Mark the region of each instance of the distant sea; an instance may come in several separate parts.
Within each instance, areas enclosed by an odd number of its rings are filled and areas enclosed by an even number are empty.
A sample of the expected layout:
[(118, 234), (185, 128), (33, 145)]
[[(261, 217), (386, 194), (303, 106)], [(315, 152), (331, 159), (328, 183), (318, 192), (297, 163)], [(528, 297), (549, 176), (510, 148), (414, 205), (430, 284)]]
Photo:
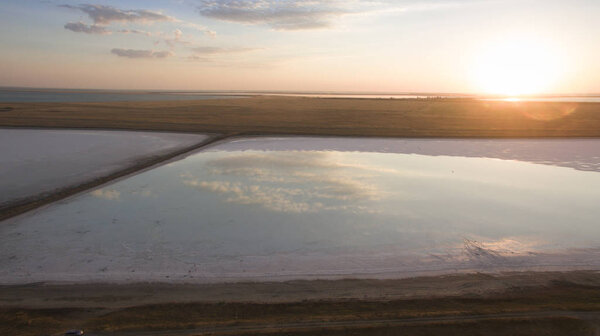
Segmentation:
[(600, 102), (600, 95), (553, 95), (518, 97), (480, 96), (474, 95), (434, 93), (358, 93), (336, 92), (307, 92), (257, 91), (141, 91), (107, 90), (57, 89), (9, 88), (0, 88), (0, 102), (4, 103), (11, 102), (28, 102), (32, 103), (53, 102), (106, 102), (149, 101), (174, 101), (216, 99), (244, 98), (252, 96), (268, 95), (273, 96), (289, 96), (335, 98), (376, 99), (473, 99), (519, 101), (566, 102)]
[(111, 102), (144, 101), (162, 101), (185, 100), (219, 99), (230, 98), (242, 98), (246, 95), (236, 94), (214, 93), (199, 93), (181, 94), (176, 92), (158, 91), (113, 91), (91, 90), (64, 90), (42, 89), (30, 89), (0, 88), (0, 102), (19, 102), (40, 103), (47, 102), (51, 103), (56, 102)]

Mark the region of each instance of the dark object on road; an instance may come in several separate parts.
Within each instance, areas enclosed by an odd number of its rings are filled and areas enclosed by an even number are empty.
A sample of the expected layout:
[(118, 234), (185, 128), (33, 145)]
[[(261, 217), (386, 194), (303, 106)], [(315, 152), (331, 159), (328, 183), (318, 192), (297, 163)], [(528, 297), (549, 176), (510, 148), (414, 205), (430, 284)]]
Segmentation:
[(64, 336), (80, 336), (84, 335), (84, 331), (82, 330), (67, 330), (69, 331), (65, 332)]

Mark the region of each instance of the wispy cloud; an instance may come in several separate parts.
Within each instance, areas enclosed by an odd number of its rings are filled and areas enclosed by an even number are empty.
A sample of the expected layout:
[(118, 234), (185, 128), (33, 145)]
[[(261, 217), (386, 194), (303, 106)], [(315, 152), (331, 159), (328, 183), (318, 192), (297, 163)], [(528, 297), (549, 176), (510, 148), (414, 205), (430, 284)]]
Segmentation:
[(64, 28), (71, 31), (76, 32), (82, 33), (93, 34), (108, 35), (112, 33), (112, 32), (106, 29), (105, 27), (96, 25), (88, 25), (80, 21), (81, 22), (71, 22), (64, 25)]
[(192, 48), (191, 49), (193, 53), (186, 58), (191, 61), (209, 63), (215, 66), (224, 66), (222, 67), (241, 66), (232, 59), (233, 55), (246, 53), (261, 50), (261, 48), (239, 47), (224, 47), (204, 46)]
[(192, 43), (191, 42), (183, 39), (183, 32), (179, 29), (177, 29), (173, 31), (171, 36), (165, 38), (164, 41), (170, 48), (173, 48), (178, 44), (188, 45)]
[(192, 54), (186, 58), (190, 61), (205, 62), (213, 62), (214, 60), (214, 59), (210, 57), (206, 57)]
[(183, 26), (194, 29), (203, 33), (208, 36), (213, 38), (217, 36), (217, 33), (214, 31), (205, 26), (190, 22), (181, 21), (180, 24)]
[(148, 31), (144, 31), (135, 29), (121, 29), (117, 31), (118, 33), (127, 34), (136, 34), (148, 36), (152, 36), (152, 33)]
[(61, 7), (76, 10), (87, 14), (94, 24), (90, 25), (80, 21), (66, 24), (65, 28), (72, 31), (93, 34), (110, 34), (113, 32), (124, 34), (132, 34), (148, 36), (159, 36), (168, 46), (172, 48), (177, 44), (191, 44), (191, 42), (182, 39), (183, 32), (179, 29), (174, 30), (174, 35), (167, 36), (162, 31), (154, 32), (136, 29), (123, 28), (118, 30), (111, 31), (105, 27), (113, 23), (124, 25), (131, 24), (149, 24), (163, 22), (173, 22), (180, 26), (197, 30), (208, 36), (212, 37), (216, 37), (216, 32), (202, 25), (195, 23), (184, 21), (157, 11), (153, 11), (144, 9), (135, 9), (127, 10), (105, 5), (91, 4), (86, 4), (74, 5), (64, 4), (58, 6)]
[(337, 20), (342, 16), (387, 13), (392, 13), (441, 9), (461, 6), (481, 0), (366, 0), (239, 0), (200, 0), (197, 9), (200, 14), (207, 17), (225, 21), (254, 25), (266, 25), (276, 30), (305, 30), (327, 28), (334, 26)]
[(290, 30), (313, 29), (322, 28), (331, 26), (334, 19), (349, 12), (340, 1), (324, 0), (291, 0), (287, 1), (273, 0), (224, 0), (220, 1), (210, 0), (201, 0), (197, 10), (204, 16), (227, 21), (248, 24), (265, 24), (279, 30)]
[(174, 53), (170, 51), (162, 51), (146, 50), (124, 49), (118, 48), (114, 48), (110, 52), (120, 57), (133, 58), (133, 59), (146, 58), (166, 58), (174, 55)]
[(221, 47), (202, 46), (204, 47), (196, 47), (191, 50), (197, 55), (213, 55), (220, 54), (241, 53), (250, 52), (260, 50), (259, 48), (253, 48), (231, 47), (227, 48)]
[(145, 24), (164, 21), (175, 21), (174, 18), (163, 14), (159, 12), (141, 9), (133, 10), (123, 10), (110, 6), (89, 4), (73, 5), (64, 4), (59, 6), (62, 7), (77, 10), (87, 14), (94, 23), (98, 25), (106, 25), (115, 22), (120, 22), (124, 23), (129, 22), (141, 23)]

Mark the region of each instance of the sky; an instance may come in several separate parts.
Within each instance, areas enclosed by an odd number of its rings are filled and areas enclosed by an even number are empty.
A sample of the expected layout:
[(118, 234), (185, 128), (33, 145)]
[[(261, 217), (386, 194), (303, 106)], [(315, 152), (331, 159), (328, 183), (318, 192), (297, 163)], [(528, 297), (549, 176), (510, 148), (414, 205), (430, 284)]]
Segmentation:
[(600, 0), (227, 0), (161, 0), (137, 1), (1, 0), (0, 7), (0, 86), (109, 89), (222, 90), (272, 90), (295, 91), (487, 93), (511, 95), (550, 93), (600, 93)]

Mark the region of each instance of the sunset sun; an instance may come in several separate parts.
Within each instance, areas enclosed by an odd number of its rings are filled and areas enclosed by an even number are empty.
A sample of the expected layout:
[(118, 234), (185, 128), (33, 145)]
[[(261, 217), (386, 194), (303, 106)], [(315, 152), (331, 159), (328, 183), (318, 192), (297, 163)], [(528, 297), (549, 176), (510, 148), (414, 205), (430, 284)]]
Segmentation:
[(559, 55), (555, 48), (534, 39), (518, 38), (493, 43), (480, 51), (476, 56), (472, 70), (475, 84), (482, 93), (512, 96), (536, 94), (542, 93), (556, 85), (561, 75), (561, 63)]

